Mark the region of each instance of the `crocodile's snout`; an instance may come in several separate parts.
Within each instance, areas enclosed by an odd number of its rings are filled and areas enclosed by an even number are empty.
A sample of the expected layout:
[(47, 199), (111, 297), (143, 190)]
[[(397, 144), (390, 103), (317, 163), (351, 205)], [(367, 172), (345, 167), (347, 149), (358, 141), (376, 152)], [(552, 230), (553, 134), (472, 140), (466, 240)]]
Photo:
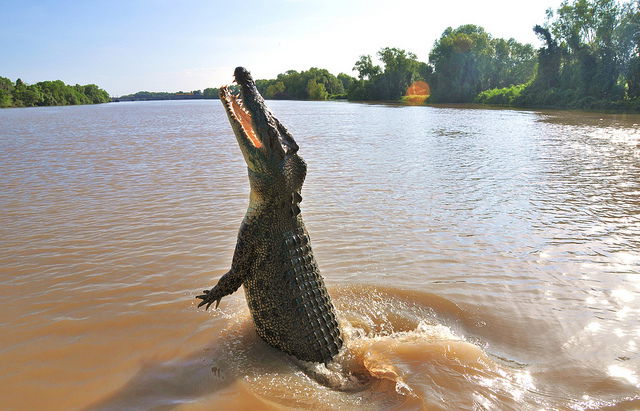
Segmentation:
[(240, 83), (241, 82), (245, 82), (250, 79), (251, 79), (251, 75), (247, 69), (241, 66), (235, 68), (234, 73), (234, 77), (236, 81), (236, 82)]

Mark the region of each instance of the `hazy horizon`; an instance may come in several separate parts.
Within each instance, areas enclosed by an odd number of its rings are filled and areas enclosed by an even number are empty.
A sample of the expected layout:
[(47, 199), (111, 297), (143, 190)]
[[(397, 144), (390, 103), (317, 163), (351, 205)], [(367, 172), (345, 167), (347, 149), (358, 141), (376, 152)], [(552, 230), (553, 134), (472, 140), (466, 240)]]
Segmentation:
[(558, 7), (560, 0), (547, 0), (522, 3), (500, 0), (482, 2), (463, 1), (432, 5), (415, 0), (390, 3), (381, 1), (355, 1), (344, 4), (336, 1), (316, 2), (301, 0), (282, 0), (267, 4), (249, 0), (239, 12), (228, 2), (184, 1), (177, 8), (174, 2), (159, 0), (93, 4), (46, 1), (30, 4), (14, 1), (2, 2), (7, 19), (0, 28), (0, 41), (5, 57), (0, 75), (14, 80), (19, 78), (28, 83), (59, 79), (70, 84), (96, 83), (114, 97), (139, 91), (190, 91), (230, 83), (235, 66), (242, 65), (250, 69), (256, 78), (272, 78), (288, 69), (305, 70), (311, 67), (326, 68), (335, 75), (342, 71), (353, 76), (352, 67), (361, 54), (374, 55), (382, 47), (399, 47), (415, 53), (421, 61), (426, 61), (434, 42), (448, 26), (456, 27), (463, 24), (478, 24), (495, 37), (511, 38), (540, 47), (531, 28), (545, 21), (545, 9)]

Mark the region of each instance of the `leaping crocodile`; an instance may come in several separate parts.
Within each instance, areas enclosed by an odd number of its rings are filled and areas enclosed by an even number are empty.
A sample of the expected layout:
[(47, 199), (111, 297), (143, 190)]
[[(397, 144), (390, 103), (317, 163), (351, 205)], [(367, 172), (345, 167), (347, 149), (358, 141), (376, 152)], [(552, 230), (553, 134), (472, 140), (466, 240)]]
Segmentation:
[(226, 85), (219, 90), (220, 97), (248, 168), (250, 199), (248, 208), (240, 228), (230, 270), (220, 278), (216, 286), (196, 297), (202, 300), (198, 306), (206, 305), (205, 310), (215, 301), (217, 308), (221, 298), (234, 292), (242, 285), (259, 336), (270, 345), (305, 361), (328, 363), (337, 354), (343, 343), (341, 338), (334, 307), (321, 276), (312, 251), (309, 236), (300, 214), (301, 190), (306, 174), (306, 163), (298, 154), (298, 146), (292, 136), (266, 106), (249, 72), (244, 67), (237, 67), (234, 73), (235, 80), (240, 87), (240, 96), (234, 95)]

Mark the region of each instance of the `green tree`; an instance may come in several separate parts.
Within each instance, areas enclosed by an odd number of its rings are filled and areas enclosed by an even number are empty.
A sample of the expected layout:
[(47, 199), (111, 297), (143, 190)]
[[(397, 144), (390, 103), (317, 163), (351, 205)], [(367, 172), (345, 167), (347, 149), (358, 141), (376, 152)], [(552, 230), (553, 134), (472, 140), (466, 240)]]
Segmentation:
[(554, 40), (551, 33), (548, 29), (537, 24), (533, 29), (536, 34), (545, 42), (545, 47), (540, 48), (538, 51), (538, 72), (535, 81), (536, 86), (543, 88), (556, 87), (559, 83), (562, 52), (558, 45), (556, 40)]
[(620, 56), (622, 71), (626, 81), (628, 97), (632, 99), (640, 98), (640, 0), (631, 1), (623, 6), (622, 17), (622, 21), (616, 35), (621, 51)]
[(283, 95), (285, 91), (286, 88), (283, 81), (278, 81), (267, 86), (265, 96), (266, 98), (271, 99), (277, 98)]
[(19, 107), (29, 107), (38, 105), (42, 102), (43, 98), (42, 91), (38, 85), (28, 85), (24, 83), (21, 79), (17, 79), (13, 92), (13, 96), (14, 104)]
[(352, 86), (356, 80), (355, 78), (344, 73), (338, 73), (337, 78), (342, 84), (345, 91), (349, 90)]
[(621, 65), (628, 51), (623, 49), (620, 36), (625, 30), (621, 27), (624, 23), (623, 17), (624, 9), (616, 0), (565, 0), (555, 13), (548, 13), (548, 20), (547, 25), (553, 34), (559, 39), (564, 50), (561, 78), (563, 88), (574, 89), (582, 95), (589, 95), (602, 98), (621, 98), (621, 90), (616, 83), (621, 72)]
[(361, 80), (367, 80), (372, 78), (380, 74), (381, 70), (380, 66), (374, 65), (370, 55), (362, 55), (354, 65), (353, 70), (358, 72), (358, 78)]
[(9, 78), (0, 77), (0, 107), (9, 107), (13, 106), (13, 101), (12, 94), (14, 87), (13, 83)]
[(67, 105), (68, 103), (67, 98), (65, 94), (65, 89), (66, 85), (60, 80), (54, 81), (45, 81), (37, 83), (42, 90), (43, 94), (43, 100), (42, 105), (50, 106), (55, 105)]
[(492, 58), (488, 74), (490, 87), (498, 88), (525, 83), (534, 78), (537, 56), (536, 52), (532, 46), (528, 44), (521, 44), (512, 38), (507, 40), (500, 38), (495, 38), (491, 40), (491, 45), (493, 49)]
[(13, 99), (11, 93), (8, 92), (4, 90), (0, 90), (0, 108), (9, 107), (13, 106)]
[(445, 102), (470, 102), (483, 90), (502, 88), (525, 83), (533, 79), (537, 62), (537, 55), (532, 45), (519, 43), (514, 39), (494, 38), (481, 27), (474, 25), (464, 25), (455, 29), (448, 27), (436, 42), (429, 56), (429, 60), (434, 68), (434, 73), (428, 76), (431, 80), (432, 101)]
[(326, 99), (326, 97), (320, 98), (326, 92), (328, 96), (337, 95), (342, 95), (345, 91), (342, 81), (325, 69), (312, 67), (308, 70), (299, 72), (294, 70), (290, 70), (284, 73), (279, 74), (276, 79), (267, 80), (263, 79), (256, 80), (256, 86), (261, 93), (267, 98), (281, 99)]
[(347, 93), (348, 98), (352, 100), (398, 100), (415, 80), (425, 80), (432, 70), (427, 64), (418, 61), (415, 54), (398, 48), (384, 47), (377, 54), (384, 68), (373, 64), (370, 56), (361, 56), (355, 64), (353, 69), (358, 72), (359, 81), (352, 82)]
[(206, 99), (218, 99), (219, 97), (219, 93), (218, 95), (219, 90), (216, 88), (205, 88), (203, 91), (203, 97)]
[(8, 79), (0, 77), (0, 107), (5, 107), (12, 106), (23, 107), (53, 105), (82, 104), (87, 104), (109, 102), (110, 98), (107, 92), (92, 84), (82, 86), (78, 84), (71, 86), (59, 80), (53, 81), (45, 81), (30, 85), (26, 84), (20, 79), (16, 80), (15, 85)]
[(96, 104), (101, 103), (105, 103), (110, 101), (110, 97), (106, 91), (102, 89), (100, 89), (97, 85), (93, 84), (90, 84), (82, 86), (82, 93), (87, 97), (90, 103)]
[(314, 79), (310, 79), (307, 84), (307, 93), (310, 99), (315, 100), (325, 100), (328, 98), (329, 94), (326, 89), (324, 84), (318, 82)]
[(384, 72), (377, 78), (381, 96), (383, 100), (397, 100), (404, 94), (409, 86), (416, 80), (422, 79), (419, 73), (421, 64), (414, 53), (396, 48), (385, 47), (378, 52), (378, 56), (384, 65)]
[(443, 102), (471, 102), (480, 91), (492, 88), (490, 68), (494, 53), (490, 35), (481, 27), (474, 25), (464, 25), (455, 29), (448, 27), (436, 42), (429, 56), (429, 61), (434, 67), (434, 74), (431, 86), (432, 94), (431, 100)]
[(538, 67), (534, 80), (522, 88), (518, 87), (493, 90), (478, 96), (478, 101), (493, 101), (512, 100), (519, 105), (582, 108), (622, 108), (633, 109), (639, 105), (624, 103), (623, 99), (632, 99), (640, 97), (640, 18), (640, 1), (634, 0), (624, 3), (613, 0), (565, 0), (556, 11), (548, 10), (545, 25), (535, 25), (534, 31), (545, 44), (538, 51)]
[(325, 69), (321, 69), (313, 67), (307, 71), (301, 73), (307, 80), (308, 85), (308, 80), (312, 79), (316, 81), (318, 84), (322, 84), (329, 95), (340, 94), (344, 93), (344, 88), (342, 82), (335, 76)]

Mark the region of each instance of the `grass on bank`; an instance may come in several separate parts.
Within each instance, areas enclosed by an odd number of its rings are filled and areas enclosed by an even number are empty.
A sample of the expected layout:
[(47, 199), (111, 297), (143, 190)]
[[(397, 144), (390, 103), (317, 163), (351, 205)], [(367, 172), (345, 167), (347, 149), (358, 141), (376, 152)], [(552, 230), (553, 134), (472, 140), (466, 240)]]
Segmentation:
[(574, 109), (611, 111), (622, 112), (640, 112), (640, 98), (632, 99), (610, 100), (582, 94), (578, 90), (555, 88), (546, 88), (536, 87), (536, 83), (528, 83), (502, 88), (486, 90), (478, 94), (475, 99), (475, 103), (500, 106)]

